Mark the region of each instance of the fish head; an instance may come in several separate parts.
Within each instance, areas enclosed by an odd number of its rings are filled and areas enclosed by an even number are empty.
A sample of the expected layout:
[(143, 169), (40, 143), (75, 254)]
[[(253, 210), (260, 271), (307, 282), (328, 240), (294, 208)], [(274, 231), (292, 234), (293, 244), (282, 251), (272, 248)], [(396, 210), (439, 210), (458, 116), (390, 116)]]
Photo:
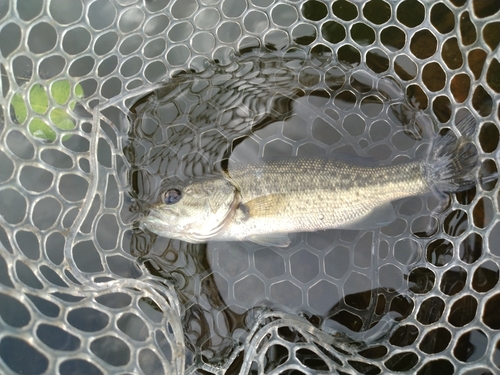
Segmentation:
[(232, 218), (239, 202), (237, 188), (224, 178), (208, 178), (203, 180), (193, 181), (183, 186), (177, 186), (166, 189), (160, 196), (161, 202), (153, 206), (148, 214), (142, 221), (143, 226), (152, 232), (165, 237), (182, 240), (193, 243), (207, 242), (211, 238), (217, 235)]

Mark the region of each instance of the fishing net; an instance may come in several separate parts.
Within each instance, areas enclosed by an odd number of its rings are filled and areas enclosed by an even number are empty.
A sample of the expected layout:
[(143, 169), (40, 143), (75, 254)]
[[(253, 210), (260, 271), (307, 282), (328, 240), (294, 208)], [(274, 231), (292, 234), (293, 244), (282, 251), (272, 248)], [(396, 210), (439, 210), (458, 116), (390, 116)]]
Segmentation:
[[(0, 216), (0, 366), (2, 374), (334, 374), (416, 373), (421, 374), (493, 374), (500, 371), (499, 215), (497, 179), (497, 172), (500, 108), (500, 2), (491, 0), (394, 1), (150, 0), (48, 0), (30, 1), (0, 0)], [(193, 244), (161, 238), (142, 229), (139, 222), (169, 183), (219, 172), (235, 164), (269, 158), (341, 154), (386, 166), (426, 156), (431, 140), (446, 130), (471, 137), (479, 153), (478, 184), (472, 189), (445, 197), (413, 197), (395, 203), (398, 219), (385, 227), (367, 231), (333, 230), (292, 235), (290, 247), (281, 249), (244, 242)], [(462, 124), (471, 115), (477, 122), (472, 135)]]

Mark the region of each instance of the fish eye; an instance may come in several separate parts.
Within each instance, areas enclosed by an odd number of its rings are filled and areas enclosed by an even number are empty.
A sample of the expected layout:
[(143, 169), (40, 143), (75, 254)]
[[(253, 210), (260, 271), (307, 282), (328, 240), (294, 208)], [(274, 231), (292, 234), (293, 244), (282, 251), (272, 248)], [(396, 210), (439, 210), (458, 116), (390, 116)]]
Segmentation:
[(165, 192), (163, 200), (166, 205), (171, 205), (176, 203), (181, 199), (182, 195), (181, 191), (178, 189), (171, 189)]

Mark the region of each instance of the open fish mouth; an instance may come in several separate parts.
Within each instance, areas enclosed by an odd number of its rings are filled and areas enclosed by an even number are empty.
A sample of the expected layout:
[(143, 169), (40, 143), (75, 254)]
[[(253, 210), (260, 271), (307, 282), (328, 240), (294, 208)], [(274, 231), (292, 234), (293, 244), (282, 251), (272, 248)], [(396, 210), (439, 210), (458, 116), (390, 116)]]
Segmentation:
[(139, 220), (139, 227), (143, 229), (147, 229), (155, 233), (157, 232), (152, 228), (158, 228), (163, 226), (164, 227), (165, 225), (164, 214), (158, 211), (160, 210), (156, 209), (151, 209), (150, 211)]

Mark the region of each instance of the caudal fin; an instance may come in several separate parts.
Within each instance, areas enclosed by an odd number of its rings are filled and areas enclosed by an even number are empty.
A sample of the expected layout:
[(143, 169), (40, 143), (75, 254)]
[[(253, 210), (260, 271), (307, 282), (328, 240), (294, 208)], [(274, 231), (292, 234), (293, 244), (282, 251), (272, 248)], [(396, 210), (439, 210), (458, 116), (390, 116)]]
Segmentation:
[(452, 131), (436, 138), (432, 146), (428, 161), (428, 168), (429, 178), (438, 190), (444, 192), (452, 192), (464, 190), (475, 185), (476, 181), (474, 170), (479, 165), (478, 151), (469, 136), (473, 134), (476, 124), (475, 119), (471, 116), (467, 116), (456, 125), (462, 132), (463, 136), (457, 138)]

